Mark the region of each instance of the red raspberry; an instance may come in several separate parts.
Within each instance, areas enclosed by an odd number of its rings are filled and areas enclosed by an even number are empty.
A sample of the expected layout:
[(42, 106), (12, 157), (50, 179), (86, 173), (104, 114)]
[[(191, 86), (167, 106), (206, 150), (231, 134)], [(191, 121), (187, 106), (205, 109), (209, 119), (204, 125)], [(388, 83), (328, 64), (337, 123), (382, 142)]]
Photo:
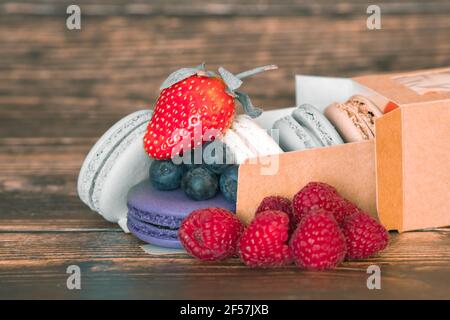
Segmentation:
[(388, 245), (389, 237), (388, 233), (385, 228), (374, 219), (374, 218), (363, 212), (360, 212), (346, 218), (343, 224), (342, 230), (346, 240), (348, 250), (347, 253), (347, 258), (352, 259), (364, 259), (369, 257), (384, 249)]
[(287, 243), (289, 237), (288, 233), (289, 223), (289, 219), (287, 214), (281, 211), (273, 210), (269, 210), (260, 213), (256, 216), (244, 232), (239, 242), (239, 246), (238, 251), (241, 261), (248, 266), (253, 267), (272, 267), (283, 266), (292, 262), (291, 252)]
[(255, 216), (262, 212), (269, 210), (277, 210), (285, 212), (288, 216), (290, 221), (290, 234), (294, 231), (298, 222), (296, 217), (293, 212), (292, 206), (292, 202), (288, 199), (284, 197), (278, 196), (268, 196), (263, 199), (256, 211)]
[(311, 188), (314, 187), (314, 188), (326, 191), (328, 191), (337, 195), (339, 195), (338, 191), (332, 186), (326, 183), (322, 182), (313, 181), (308, 183), (307, 186)]
[(316, 209), (307, 214), (300, 222), (290, 241), (290, 246), (294, 260), (297, 266), (301, 268), (316, 270), (332, 269), (339, 265), (344, 260), (346, 253), (346, 244), (345, 239), (333, 215), (329, 212), (323, 209)]
[(179, 238), (185, 249), (192, 255), (200, 260), (209, 261), (214, 261), (223, 260), (232, 256), (236, 253), (237, 243), (243, 231), (244, 227), (240, 221), (233, 213), (221, 208), (209, 208), (196, 210), (190, 213), (188, 217), (183, 221), (179, 230)]
[(336, 220), (340, 226), (342, 225), (346, 217), (352, 216), (352, 215), (361, 211), (356, 205), (344, 198), (340, 197), (338, 197), (334, 202), (330, 203), (330, 209), (329, 209), (333, 214)]
[(335, 188), (327, 184), (319, 182), (310, 182), (295, 195), (292, 201), (294, 213), (299, 221), (308, 213), (312, 210), (320, 208), (326, 209), (334, 214), (336, 221), (341, 225), (346, 217), (360, 211), (359, 208), (349, 201), (341, 197), (337, 192)]

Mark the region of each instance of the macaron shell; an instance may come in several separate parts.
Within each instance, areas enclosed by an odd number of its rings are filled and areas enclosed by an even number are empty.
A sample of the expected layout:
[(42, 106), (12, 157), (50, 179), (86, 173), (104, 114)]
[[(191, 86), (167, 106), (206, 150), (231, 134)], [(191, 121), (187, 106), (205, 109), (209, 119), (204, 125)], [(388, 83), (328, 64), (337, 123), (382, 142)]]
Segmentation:
[(363, 132), (359, 127), (355, 126), (354, 122), (350, 118), (348, 115), (339, 108), (339, 104), (333, 103), (325, 109), (324, 113), (327, 117), (335, 126), (340, 134), (346, 142), (353, 142), (360, 141), (364, 140)]
[(382, 113), (372, 101), (365, 97), (360, 95), (353, 96), (344, 103), (335, 103), (327, 107), (324, 114), (332, 121), (344, 138), (346, 142), (353, 142), (372, 139), (375, 137), (375, 119), (383, 115)]
[(240, 115), (235, 118), (231, 126), (232, 130), (238, 134), (241, 140), (245, 142), (248, 148), (259, 156), (265, 156), (277, 154), (282, 153), (283, 151), (270, 135), (247, 115)]
[(140, 110), (128, 115), (120, 120), (104, 133), (94, 145), (87, 155), (81, 167), (77, 183), (77, 189), (80, 199), (93, 210), (97, 210), (92, 204), (90, 196), (92, 192), (93, 183), (99, 170), (119, 142), (125, 138), (136, 126), (149, 121), (151, 114), (151, 110)]
[(359, 104), (364, 104), (368, 109), (370, 111), (376, 116), (374, 117), (379, 117), (383, 115), (383, 113), (378, 107), (375, 103), (368, 98), (364, 96), (360, 95), (354, 95), (347, 101), (353, 101), (361, 103)]
[(297, 108), (292, 112), (292, 117), (300, 124), (314, 134), (316, 138), (320, 141), (323, 146), (329, 146), (338, 144), (342, 144), (344, 142), (339, 134), (335, 128), (325, 116), (321, 112), (311, 105), (307, 104), (303, 104)]
[(147, 243), (153, 244), (158, 246), (172, 248), (182, 248), (182, 245), (177, 236), (172, 235), (174, 234), (177, 235), (177, 232), (172, 230), (165, 230), (146, 224), (140, 222), (131, 218), (127, 222), (128, 229), (132, 232), (134, 236)]
[(106, 162), (99, 174), (96, 180), (94, 191), (92, 195), (93, 204), (104, 218), (112, 222), (117, 222), (121, 219), (126, 218), (128, 210), (127, 205), (127, 195), (130, 189), (138, 183), (148, 180), (149, 176), (149, 170), (152, 160), (146, 153), (144, 149), (142, 140), (146, 129), (146, 124), (144, 124), (120, 144)]
[(361, 121), (365, 123), (366, 127), (370, 130), (369, 138), (371, 139), (375, 137), (375, 119), (382, 116), (382, 112), (378, 108), (372, 101), (365, 97), (360, 95), (354, 95), (345, 103), (353, 106), (357, 108), (359, 117)]
[(234, 159), (235, 164), (239, 164), (243, 163), (247, 159), (256, 157), (257, 154), (250, 150), (245, 143), (239, 136), (239, 135), (230, 128), (226, 132), (221, 141), (225, 144), (232, 155)]
[(287, 152), (291, 151), (308, 149), (321, 146), (321, 143), (309, 132), (300, 125), (292, 116), (288, 115), (276, 121), (273, 126), (273, 129), (278, 130), (279, 138), (279, 144), (282, 149)]

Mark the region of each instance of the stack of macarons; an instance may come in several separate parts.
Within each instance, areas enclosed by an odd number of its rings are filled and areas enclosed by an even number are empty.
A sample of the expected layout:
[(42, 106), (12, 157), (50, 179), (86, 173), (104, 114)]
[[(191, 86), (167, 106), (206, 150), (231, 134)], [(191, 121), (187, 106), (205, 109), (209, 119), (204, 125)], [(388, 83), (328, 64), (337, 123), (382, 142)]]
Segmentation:
[(280, 147), (286, 152), (341, 144), (345, 142), (353, 142), (372, 139), (374, 138), (375, 119), (381, 116), (382, 113), (375, 104), (365, 97), (360, 95), (355, 95), (343, 103), (334, 103), (327, 107), (323, 113), (310, 104), (304, 104), (298, 107), (289, 114), (277, 120), (273, 125), (273, 129), (278, 130), (279, 140)]
[(201, 201), (193, 201), (184, 194), (180, 189), (168, 191), (162, 191), (154, 188), (149, 181), (143, 181), (135, 186), (129, 191), (127, 200), (128, 212), (127, 224), (130, 231), (138, 238), (145, 242), (160, 246), (172, 248), (182, 248), (181, 244), (178, 238), (178, 230), (184, 218), (191, 212), (195, 210), (211, 207), (217, 207), (226, 209), (230, 211), (235, 211), (235, 205), (225, 200), (224, 196), (218, 195), (209, 199)]

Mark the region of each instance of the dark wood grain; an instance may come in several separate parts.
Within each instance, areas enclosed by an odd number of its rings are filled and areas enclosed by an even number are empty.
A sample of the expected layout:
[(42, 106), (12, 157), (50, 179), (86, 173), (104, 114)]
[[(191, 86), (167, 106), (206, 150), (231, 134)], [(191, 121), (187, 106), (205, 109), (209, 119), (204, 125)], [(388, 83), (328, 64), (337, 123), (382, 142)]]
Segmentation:
[[(110, 15), (179, 16), (184, 17), (191, 16), (195, 17), (210, 16), (218, 17), (241, 16), (307, 16), (311, 15), (332, 16), (345, 16), (365, 12), (369, 3), (364, 0), (343, 0), (339, 1), (319, 0), (315, 1), (299, 0), (248, 0), (244, 1), (234, 0), (214, 0), (210, 1), (196, 0), (187, 1), (177, 0), (135, 0), (125, 2), (121, 0), (98, 0), (94, 2), (87, 0), (79, 0), (75, 2), (68, 0), (52, 0), (32, 2), (25, 0), (12, 1), (8, 0), (0, 0), (0, 14), (55, 15), (59, 15), (65, 12), (67, 6), (71, 4), (78, 4), (87, 15), (100, 16)], [(430, 14), (450, 12), (450, 4), (444, 0), (436, 0), (424, 2), (417, 0), (395, 0), (393, 1), (378, 1), (377, 4), (381, 6), (384, 14), (391, 14), (402, 15), (414, 13)]]
[[(295, 299), (304, 298), (425, 298), (450, 298), (448, 282), (450, 257), (450, 229), (394, 234), (389, 248), (378, 257), (362, 261), (347, 262), (334, 272), (303, 272), (294, 267), (264, 270), (250, 270), (234, 259), (223, 263), (203, 264), (185, 255), (151, 256), (140, 249), (142, 243), (88, 209), (77, 197), (76, 178), (83, 159), (90, 147), (103, 132), (121, 117), (138, 109), (151, 107), (157, 96), (159, 85), (172, 70), (206, 61), (212, 70), (222, 65), (234, 72), (265, 64), (277, 64), (281, 69), (247, 80), (244, 87), (255, 103), (267, 109), (294, 105), (294, 75), (298, 73), (337, 76), (351, 76), (380, 72), (450, 66), (450, 3), (445, 0), (422, 1), (416, 0), (381, 1), (383, 29), (374, 31), (366, 30), (367, 0), (326, 1), (284, 0), (213, 1), (145, 0), (16, 1), (0, 0), (0, 298), (156, 298), (160, 299), (197, 298)], [(66, 6), (73, 3), (80, 5), (82, 12), (82, 31), (70, 31), (65, 28)], [(382, 267), (382, 291), (371, 291), (366, 288), (366, 269), (371, 263)], [(72, 264), (80, 265), (82, 272), (82, 291), (66, 290), (66, 267)]]
[[(404, 298), (409, 299), (448, 298), (449, 292), (448, 286), (443, 279), (448, 276), (448, 266), (450, 262), (450, 232), (422, 232), (393, 235), (391, 246), (379, 256), (362, 261), (346, 262), (335, 271), (319, 272), (309, 272), (298, 270), (293, 266), (280, 269), (254, 270), (247, 268), (234, 259), (221, 263), (201, 263), (185, 255), (153, 256), (144, 253), (139, 247), (141, 243), (130, 235), (120, 235), (114, 232), (7, 233), (0, 233), (0, 254), (3, 259), (0, 268), (0, 297), (35, 297), (39, 291), (39, 298), (131, 298), (172, 299), (216, 299), (225, 297), (229, 299), (280, 299), (325, 298), (357, 299), (366, 298)], [(66, 269), (71, 263), (80, 266), (82, 273), (82, 290), (74, 292), (66, 289), (65, 283), (67, 278)], [(368, 265), (379, 265), (382, 271), (382, 290), (368, 290), (366, 286)]]
[(64, 17), (20, 16), (1, 16), (0, 29), (0, 136), (13, 138), (48, 137), (90, 138), (99, 135), (120, 117), (137, 109), (151, 107), (157, 96), (159, 85), (168, 73), (181, 66), (195, 65), (205, 60), (213, 70), (222, 64), (234, 72), (258, 65), (277, 63), (281, 69), (248, 80), (244, 87), (256, 104), (267, 109), (294, 105), (294, 78), (295, 73), (346, 76), (385, 71), (445, 66), (450, 64), (450, 22), (446, 13), (429, 15), (412, 14), (400, 17), (389, 15), (383, 19), (383, 30), (369, 31), (365, 26), (366, 15), (362, 14), (345, 17), (310, 16), (306, 17), (232, 17), (225, 19), (206, 17), (137, 17), (129, 18), (124, 16), (86, 17), (81, 31), (67, 31)]

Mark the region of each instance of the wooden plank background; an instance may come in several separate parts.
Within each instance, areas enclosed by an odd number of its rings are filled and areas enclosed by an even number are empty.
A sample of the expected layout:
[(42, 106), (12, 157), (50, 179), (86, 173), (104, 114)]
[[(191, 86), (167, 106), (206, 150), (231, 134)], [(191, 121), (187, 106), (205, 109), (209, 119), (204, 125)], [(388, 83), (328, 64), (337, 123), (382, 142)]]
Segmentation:
[[(220, 264), (204, 265), (186, 257), (153, 258), (143, 253), (136, 239), (122, 234), (117, 227), (106, 222), (86, 208), (76, 197), (76, 181), (78, 170), (87, 151), (100, 135), (119, 118), (137, 109), (151, 107), (157, 96), (159, 85), (169, 73), (180, 67), (196, 65), (204, 60), (212, 70), (221, 65), (234, 72), (260, 65), (277, 64), (281, 69), (247, 80), (245, 88), (256, 104), (267, 109), (294, 105), (294, 75), (298, 73), (337, 76), (352, 76), (371, 73), (450, 66), (450, 2), (442, 0), (425, 1), (413, 0), (379, 1), (382, 12), (382, 30), (367, 30), (366, 25), (368, 2), (363, 0), (329, 1), (284, 0), (280, 1), (235, 0), (193, 1), (168, 0), (146, 1), (141, 0), (15, 1), (0, 0), (0, 297), (32, 297), (38, 285), (40, 297), (118, 297), (126, 295), (151, 298), (198, 298), (243, 297), (277, 298), (340, 297), (344, 298), (383, 297), (450, 298), (448, 286), (442, 283), (443, 277), (448, 279), (449, 249), (448, 228), (438, 232), (414, 233), (394, 236), (394, 245), (382, 256), (369, 261), (347, 263), (338, 272), (304, 273), (298, 278), (294, 269), (267, 271), (247, 270), (235, 261)], [(366, 290), (364, 268), (377, 262), (386, 268), (386, 290), (378, 294)], [(88, 290), (75, 293), (65, 290), (65, 266), (71, 263), (80, 264), (86, 275)], [(82, 12), (82, 31), (68, 31), (65, 26), (66, 6), (78, 3)], [(218, 278), (222, 289), (220, 293), (211, 288)], [(260, 289), (266, 285), (271, 287), (270, 293)], [(298, 290), (305, 286), (311, 290)]]

